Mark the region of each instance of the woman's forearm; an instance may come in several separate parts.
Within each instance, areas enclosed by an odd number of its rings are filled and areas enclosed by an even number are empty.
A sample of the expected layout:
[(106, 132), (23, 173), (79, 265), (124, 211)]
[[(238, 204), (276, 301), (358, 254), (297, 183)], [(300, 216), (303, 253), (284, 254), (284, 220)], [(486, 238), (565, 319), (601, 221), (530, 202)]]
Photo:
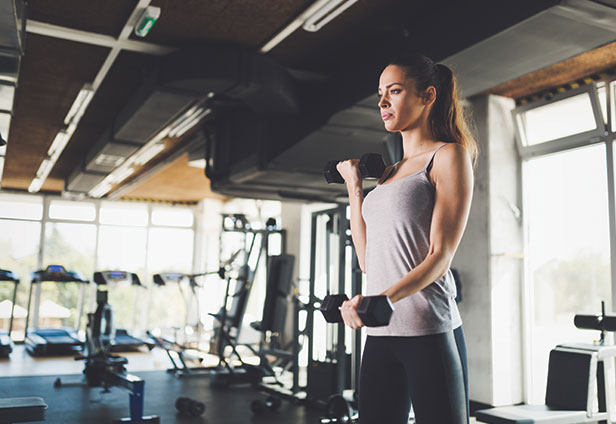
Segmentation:
[(347, 184), (347, 188), (349, 197), (349, 202), (351, 211), (350, 218), (351, 235), (361, 270), (365, 273), (365, 262), (366, 240), (366, 226), (362, 214), (363, 190), (361, 183), (358, 185), (353, 185)]
[(421, 263), (410, 271), (401, 279), (381, 294), (388, 296), (390, 300), (394, 303), (415, 293), (421, 290), (440, 278), (446, 273), (450, 266), (452, 256), (441, 252), (431, 252)]

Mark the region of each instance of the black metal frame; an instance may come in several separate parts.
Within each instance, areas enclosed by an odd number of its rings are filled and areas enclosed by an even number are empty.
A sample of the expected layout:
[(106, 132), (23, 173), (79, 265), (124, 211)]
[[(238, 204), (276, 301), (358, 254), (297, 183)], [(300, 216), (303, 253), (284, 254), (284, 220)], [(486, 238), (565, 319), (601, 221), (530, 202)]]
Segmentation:
[[(346, 272), (351, 271), (352, 292), (351, 296), (362, 293), (362, 275), (355, 250), (353, 246), (349, 229), (350, 223), (347, 217), (347, 205), (340, 203), (337, 207), (312, 213), (311, 226), (311, 251), (309, 299), (310, 306), (305, 331), (309, 336), (308, 351), (308, 369), (314, 365), (314, 316), (322, 299), (316, 296), (317, 256), (318, 218), (324, 215), (329, 215), (331, 224), (326, 230), (325, 252), (326, 256), (327, 279), (326, 283), (328, 295), (332, 284), (329, 273), (330, 265), (329, 261), (332, 247), (337, 248), (339, 257), (337, 293), (346, 293)], [(361, 336), (358, 331), (353, 334), (353, 348), (350, 357), (346, 354), (345, 343), (345, 333), (346, 329), (343, 324), (337, 324), (337, 335), (332, 359), (336, 361), (336, 385), (333, 389), (332, 393), (341, 393), (346, 389), (353, 388), (358, 389), (361, 349)], [(351, 381), (351, 387), (347, 387), (347, 366), (349, 359), (353, 371)], [(338, 246), (331, 246), (329, 237), (333, 234), (338, 234)], [(350, 245), (351, 249), (351, 269), (347, 270), (347, 249)]]
[[(77, 273), (72, 271), (66, 271), (63, 266), (56, 265), (50, 265), (44, 270), (40, 270), (32, 273), (29, 290), (27, 310), (24, 334), (24, 343), (28, 351), (33, 355), (45, 355), (50, 354), (48, 347), (51, 345), (46, 342), (49, 340), (36, 334), (38, 327), (38, 322), (32, 335), (46, 341), (44, 345), (32, 340), (28, 333), (33, 291), (34, 286), (45, 282), (49, 282), (67, 284), (65, 283), (89, 284), (89, 281)], [(53, 344), (50, 346), (63, 346), (60, 352), (53, 351), (54, 354), (72, 354), (83, 348), (84, 342), (76, 335), (80, 325), (83, 306), (85, 303), (85, 290), (81, 289), (80, 302), (81, 306), (78, 312), (76, 329), (72, 330), (70, 335), (67, 329), (63, 329), (69, 337), (74, 339), (74, 343), (68, 344)], [(62, 272), (48, 271), (52, 266), (62, 267)]]
[[(188, 347), (171, 340), (159, 337), (153, 337), (159, 347), (165, 349), (172, 365), (167, 371), (179, 377), (186, 376), (205, 376), (214, 375), (225, 381), (225, 385), (236, 383), (244, 383), (246, 378), (251, 378), (256, 374), (251, 374), (251, 370), (242, 373), (252, 366), (244, 362), (237, 349), (241, 323), (244, 315), (243, 310), (238, 312), (240, 316), (230, 318), (227, 304), (230, 298), (234, 298), (238, 296), (246, 296), (239, 308), (245, 309), (255, 276), (263, 253), (267, 258), (271, 257), (269, 238), (276, 233), (281, 235), (281, 252), (286, 252), (286, 230), (277, 228), (253, 229), (246, 225), (246, 221), (242, 220), (241, 228), (225, 228), (224, 221), (229, 215), (222, 215), (223, 224), (221, 234), (227, 232), (234, 232), (253, 235), (250, 245), (246, 250), (245, 264), (242, 266), (247, 274), (237, 279), (245, 279), (241, 289), (231, 294), (231, 276), (222, 268), (216, 271), (197, 274), (183, 275), (190, 280), (192, 290), (198, 284), (194, 277), (216, 273), (223, 276), (226, 281), (225, 294), (221, 309), (219, 314), (212, 314), (220, 324), (218, 331), (220, 339), (217, 348), (218, 364), (214, 366), (189, 366), (185, 360), (195, 359), (186, 353)], [(232, 366), (230, 359), (233, 355), (237, 357), (241, 365), (237, 367)], [(256, 250), (257, 257), (254, 268), (250, 268), (249, 262)], [(263, 359), (262, 355), (251, 346), (246, 345), (253, 353)], [(229, 345), (232, 351), (230, 355), (225, 355), (225, 350)], [(260, 365), (268, 372), (267, 362)], [(257, 249), (257, 235), (260, 245)], [(241, 215), (231, 215), (236, 219)], [(235, 335), (230, 334), (235, 327)], [(172, 352), (178, 357), (175, 359)], [(245, 245), (247, 240), (243, 239)]]

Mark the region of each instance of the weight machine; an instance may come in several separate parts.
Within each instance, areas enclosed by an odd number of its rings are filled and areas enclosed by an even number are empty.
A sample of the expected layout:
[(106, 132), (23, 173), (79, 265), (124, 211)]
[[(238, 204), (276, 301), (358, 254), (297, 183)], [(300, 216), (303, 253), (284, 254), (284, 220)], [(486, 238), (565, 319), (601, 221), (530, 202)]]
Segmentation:
[[(112, 387), (119, 387), (129, 392), (129, 404), (130, 416), (112, 421), (116, 423), (141, 423), (146, 422), (159, 423), (160, 419), (156, 416), (143, 416), (144, 408), (145, 382), (141, 378), (127, 373), (125, 365), (129, 362), (126, 358), (110, 353), (114, 336), (113, 311), (108, 302), (108, 293), (105, 286), (99, 286), (96, 293), (97, 308), (94, 313), (89, 313), (86, 334), (85, 355), (76, 356), (75, 360), (85, 360), (84, 374), (89, 387), (103, 387), (107, 393)], [(55, 380), (54, 387), (58, 388), (68, 385), (78, 385), (82, 383), (63, 383), (59, 377)]]
[[(616, 332), (616, 315), (605, 314), (605, 305), (602, 301), (601, 315), (575, 315), (573, 324), (578, 328), (600, 331), (600, 339), (593, 343), (571, 343), (558, 345), (550, 352), (545, 405), (521, 405), (500, 407), (476, 411), (477, 421), (498, 424), (544, 423), (616, 423), (616, 404), (613, 384), (614, 362), (616, 355), (616, 346), (606, 341), (607, 332)], [(593, 408), (596, 401), (598, 408)]]
[[(210, 367), (188, 366), (187, 360), (201, 362), (201, 357), (188, 354), (189, 346), (161, 337), (154, 337), (158, 346), (165, 349), (172, 364), (170, 371), (177, 376), (211, 375), (212, 386), (226, 386), (238, 384), (254, 384), (260, 382), (270, 371), (265, 364), (258, 366), (247, 364), (242, 358), (237, 349), (241, 327), (252, 286), (262, 255), (268, 260), (273, 256), (269, 238), (275, 235), (281, 237), (281, 251), (285, 252), (286, 231), (277, 228), (275, 220), (269, 219), (263, 229), (252, 228), (245, 216), (238, 214), (222, 215), (221, 246), (225, 233), (238, 235), (243, 246), (232, 254), (230, 258), (220, 266), (218, 270), (195, 274), (171, 273), (156, 274), (153, 279), (156, 285), (176, 284), (181, 288), (180, 281), (187, 280), (193, 296), (198, 299), (197, 291), (203, 288), (196, 278), (216, 273), (226, 284), (222, 306), (217, 313), (209, 313), (215, 320), (214, 334), (210, 344), (210, 351), (218, 356), (218, 364)], [(244, 252), (243, 264), (234, 272), (231, 268), (231, 264)], [(254, 354), (263, 358), (255, 349), (248, 345), (247, 346)], [(231, 360), (235, 356), (240, 365), (233, 365)], [(229, 347), (231, 352), (227, 352)]]

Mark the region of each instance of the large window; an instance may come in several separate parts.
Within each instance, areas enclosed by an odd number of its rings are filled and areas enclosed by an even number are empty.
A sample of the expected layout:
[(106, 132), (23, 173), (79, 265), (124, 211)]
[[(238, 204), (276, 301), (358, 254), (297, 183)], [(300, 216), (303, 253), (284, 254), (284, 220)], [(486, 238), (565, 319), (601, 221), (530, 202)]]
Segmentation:
[[(161, 272), (171, 272), (188, 273), (192, 272), (194, 240), (194, 230), (185, 228), (150, 227), (148, 237), (148, 251), (147, 264), (150, 275)], [(161, 287), (151, 284), (151, 304), (149, 316), (149, 322), (150, 328), (159, 328), (167, 331), (173, 328), (183, 328), (187, 318), (187, 312), (189, 308), (190, 294), (187, 287), (182, 286), (183, 292), (176, 283)], [(180, 209), (176, 211), (165, 208), (154, 208), (152, 212), (152, 220), (158, 224), (169, 225), (175, 222), (183, 226), (188, 224), (187, 214)], [(192, 226), (192, 217), (189, 222)]]
[[(18, 287), (12, 337), (16, 340), (22, 340), (24, 335), (25, 315), (27, 305), (28, 287), (31, 272), (36, 269), (38, 261), (39, 243), (41, 228), (41, 222), (18, 221), (5, 219), (0, 219), (0, 268), (7, 269), (16, 273), (20, 280)], [(13, 298), (14, 283), (0, 282), (0, 328), (8, 330)]]
[(525, 209), (527, 224), (527, 272), (531, 281), (533, 306), (532, 311), (531, 332), (532, 360), (530, 372), (532, 380), (532, 402), (543, 403), (549, 352), (556, 344), (567, 342), (591, 342), (596, 335), (576, 329), (572, 322), (576, 313), (600, 314), (601, 301), (606, 301), (606, 310), (611, 310), (610, 254), (606, 163), (605, 144), (598, 144), (530, 160), (524, 164)]
[[(154, 206), (142, 203), (114, 202), (104, 200), (70, 201), (62, 198), (31, 195), (12, 195), (1, 193), (0, 198), (0, 268), (16, 272), (21, 278), (17, 299), (16, 317), (12, 335), (15, 340), (22, 339), (29, 288), (30, 273), (51, 264), (61, 264), (68, 270), (78, 272), (91, 281), (95, 270), (121, 270), (138, 273), (143, 287), (120, 283), (109, 288), (109, 301), (114, 309), (116, 326), (140, 331), (162, 323), (183, 323), (185, 306), (181, 299), (173, 299), (177, 294), (159, 293), (158, 308), (148, 315), (148, 307), (152, 293), (158, 291), (152, 287), (152, 273), (171, 270), (188, 273), (192, 272), (195, 237), (194, 208), (182, 206)], [(84, 314), (94, 308), (94, 286), (82, 287), (78, 284), (59, 284), (46, 282), (33, 292), (32, 316), (39, 298), (39, 326), (74, 326), (78, 319), (79, 306), (83, 302)], [(3, 313), (6, 308), (10, 313), (13, 290), (13, 284), (0, 283), (0, 328), (8, 328), (8, 315)], [(80, 322), (82, 331), (87, 320), (82, 315)], [(30, 327), (37, 326), (31, 315)], [(153, 323), (147, 323), (148, 316), (153, 316)]]
[(611, 264), (615, 255), (612, 251), (611, 239), (616, 239), (616, 228), (610, 227), (610, 216), (616, 209), (608, 200), (614, 193), (614, 181), (610, 181), (608, 169), (613, 166), (614, 158), (609, 154), (613, 125), (614, 97), (614, 83), (609, 80), (595, 84), (591, 84), (516, 108), (513, 112), (519, 149), (522, 159), (525, 233), (526, 317), (525, 336), (526, 350), (526, 380), (527, 400), (533, 403), (544, 403), (549, 351), (558, 344), (577, 342), (591, 343), (599, 335), (577, 329), (574, 325), (574, 316), (579, 313), (600, 314), (602, 300), (608, 312), (614, 309), (613, 295), (616, 291), (616, 276), (611, 274)]
[[(67, 270), (78, 272), (87, 279), (91, 279), (94, 271), (94, 266), (96, 235), (96, 226), (92, 224), (58, 223), (51, 222), (46, 224), (44, 244), (43, 268), (51, 264), (63, 265)], [(39, 319), (39, 327), (56, 327), (60, 325), (74, 327), (79, 323), (81, 328), (85, 328), (86, 320), (79, 316), (79, 305), (86, 305), (88, 292), (81, 283), (44, 283), (41, 287)], [(37, 324), (33, 322), (33, 326)]]
[(109, 303), (114, 307), (114, 318), (116, 327), (127, 329), (132, 332), (141, 332), (146, 324), (143, 320), (143, 316), (147, 310), (148, 298), (148, 287), (146, 260), (147, 245), (148, 205), (140, 204), (102, 201), (100, 209), (100, 223), (98, 236), (97, 263), (97, 270), (118, 270), (136, 273), (141, 280), (142, 286), (136, 286), (127, 281), (114, 284), (109, 289)]

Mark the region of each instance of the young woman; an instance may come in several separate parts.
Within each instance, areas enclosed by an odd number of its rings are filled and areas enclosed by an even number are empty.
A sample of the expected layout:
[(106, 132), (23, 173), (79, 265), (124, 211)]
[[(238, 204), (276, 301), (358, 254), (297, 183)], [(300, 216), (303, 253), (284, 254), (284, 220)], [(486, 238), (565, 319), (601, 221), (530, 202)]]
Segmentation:
[[(455, 302), (456, 290), (450, 266), (464, 231), (470, 210), (473, 187), (473, 163), (477, 155), (477, 145), (467, 128), (456, 92), (455, 77), (449, 68), (420, 55), (409, 55), (393, 61), (382, 71), (378, 87), (379, 107), (386, 130), (402, 134), (404, 154), (402, 160), (386, 169), (376, 188), (363, 199), (362, 180), (355, 159), (341, 162), (336, 167), (345, 180), (351, 206), (351, 231), (360, 266), (367, 276), (367, 295), (386, 295), (394, 303), (395, 311), (388, 327), (367, 328), (367, 338), (363, 354), (359, 392), (359, 411), (361, 424), (407, 424), (411, 403), (417, 424), (462, 424), (468, 422), (467, 377), (466, 352), (459, 313)], [(361, 298), (359, 294), (342, 305), (341, 311), (345, 324), (354, 329), (364, 326), (356, 311)]]

